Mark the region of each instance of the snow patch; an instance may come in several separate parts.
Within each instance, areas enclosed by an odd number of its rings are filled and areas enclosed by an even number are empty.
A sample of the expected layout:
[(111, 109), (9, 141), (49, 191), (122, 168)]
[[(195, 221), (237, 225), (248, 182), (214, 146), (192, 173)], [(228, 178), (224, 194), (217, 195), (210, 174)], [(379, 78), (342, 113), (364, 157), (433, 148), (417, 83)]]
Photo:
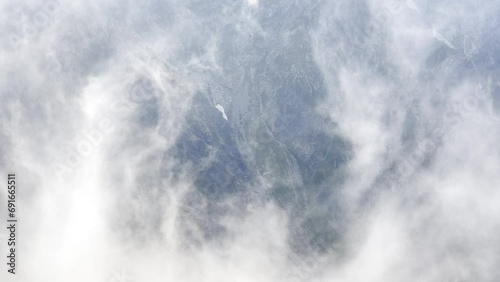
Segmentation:
[(219, 104), (217, 104), (216, 107), (222, 114), (224, 119), (227, 121), (227, 117), (225, 113), (225, 111), (223, 106)]

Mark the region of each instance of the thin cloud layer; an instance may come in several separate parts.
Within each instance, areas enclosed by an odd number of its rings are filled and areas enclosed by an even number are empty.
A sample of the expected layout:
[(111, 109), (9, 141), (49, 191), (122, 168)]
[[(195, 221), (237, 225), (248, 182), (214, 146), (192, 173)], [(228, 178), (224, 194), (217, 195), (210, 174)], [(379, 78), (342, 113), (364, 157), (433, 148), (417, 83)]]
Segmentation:
[[(207, 1), (104, 1), (106, 2), (2, 1), (0, 8), (6, 16), (0, 20), (1, 45), (0, 106), (0, 172), (16, 172), (19, 182), (18, 272), (15, 276), (1, 270), (1, 281), (343, 281), (498, 281), (499, 243), (499, 173), (500, 169), (498, 111), (498, 8), (494, 1), (304, 1)], [(0, 252), (7, 253), (5, 230), (0, 233)], [(6, 210), (7, 194), (5, 189), (0, 192), (0, 210)]]

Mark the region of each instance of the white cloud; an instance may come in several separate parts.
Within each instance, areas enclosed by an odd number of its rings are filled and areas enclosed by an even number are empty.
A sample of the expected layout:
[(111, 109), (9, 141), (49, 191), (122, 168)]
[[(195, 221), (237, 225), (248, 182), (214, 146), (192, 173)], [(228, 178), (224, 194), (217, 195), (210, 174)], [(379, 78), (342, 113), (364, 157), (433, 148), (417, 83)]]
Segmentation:
[[(1, 2), (0, 9), (11, 17), (0, 19), (0, 32), (17, 41), (1, 43), (0, 102), (0, 172), (17, 171), (20, 182), (19, 281), (114, 281), (126, 277), (132, 281), (365, 281), (497, 281), (498, 277), (499, 189), (500, 160), (498, 120), (493, 119), (491, 60), (482, 60), (497, 35), (485, 31), (488, 18), (496, 18), (494, 3), (409, 1), (403, 4), (374, 1), (279, 2), (251, 0), (211, 2), (195, 1), (140, 2)], [(319, 187), (283, 187), (289, 202), (280, 207), (266, 193), (273, 192), (277, 183), (305, 183), (297, 157), (287, 145), (308, 139), (312, 127), (324, 130), (327, 136), (337, 136), (352, 146), (352, 156)], [(197, 168), (216, 163), (219, 151), (234, 154), (229, 140), (245, 150), (251, 178), (238, 196), (214, 201), (196, 189)], [(328, 255), (300, 253), (289, 244), (295, 240), (308, 244), (302, 220), (314, 213), (341, 218), (336, 223), (335, 252)], [(288, 131), (272, 132), (279, 124), (265, 119), (287, 103), (298, 104), (299, 116)], [(173, 156), (181, 137), (193, 142), (192, 154), (208, 154), (202, 161), (183, 162)], [(266, 150), (252, 151), (257, 124), (270, 134)], [(317, 113), (328, 121), (326, 126), (318, 125), (301, 110), (315, 103)], [(203, 119), (219, 111), (227, 122), (209, 124)], [(44, 12), (47, 20), (32, 29), (33, 16)], [(0, 210), (5, 210), (6, 192), (0, 191)], [(311, 89), (313, 98), (293, 101)], [(0, 270), (0, 280), (11, 281), (4, 269)], [(232, 180), (230, 172), (218, 172), (224, 180)], [(319, 205), (333, 197), (337, 206)], [(306, 192), (321, 189), (316, 200)], [(405, 163), (411, 167), (409, 174), (400, 174)], [(424, 151), (421, 145), (432, 144), (433, 150)], [(300, 94), (277, 96), (285, 90)], [(442, 137), (432, 134), (441, 125)], [(286, 88), (282, 81), (301, 86)], [(197, 104), (199, 96), (209, 105)]]

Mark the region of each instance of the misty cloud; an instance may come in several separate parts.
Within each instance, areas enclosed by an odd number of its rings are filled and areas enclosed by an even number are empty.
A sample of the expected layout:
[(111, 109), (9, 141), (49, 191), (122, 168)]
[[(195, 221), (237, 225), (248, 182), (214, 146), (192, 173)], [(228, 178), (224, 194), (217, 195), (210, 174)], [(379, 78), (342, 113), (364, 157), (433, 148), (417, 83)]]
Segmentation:
[[(4, 176), (15, 171), (18, 181), (17, 275), (7, 273), (5, 262), (0, 272), (1, 281), (343, 281), (498, 281), (500, 202), (499, 106), (498, 51), (500, 40), (498, 25), (499, 8), (495, 1), (275, 1), (267, 0), (175, 1), (66, 1), (2, 1), (0, 57), (4, 67), (0, 69), (0, 170)], [(6, 262), (8, 229), (0, 232), (0, 251)], [(0, 191), (0, 209), (7, 222), (7, 188)]]

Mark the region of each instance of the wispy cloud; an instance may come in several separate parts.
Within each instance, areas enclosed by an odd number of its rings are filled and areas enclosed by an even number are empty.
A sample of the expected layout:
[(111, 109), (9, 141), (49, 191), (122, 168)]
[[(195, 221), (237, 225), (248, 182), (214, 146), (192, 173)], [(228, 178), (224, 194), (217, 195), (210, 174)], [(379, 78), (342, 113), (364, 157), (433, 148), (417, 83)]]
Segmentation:
[[(0, 95), (0, 172), (15, 171), (19, 178), (19, 281), (341, 281), (498, 281), (499, 191), (498, 108), (498, 9), (493, 1), (319, 1), (192, 1), (105, 1), (100, 3), (84, 1), (2, 1), (0, 8), (7, 17), (0, 19), (1, 44)], [(5, 210), (6, 190), (0, 190), (0, 210)], [(1, 281), (12, 281), (7, 272), (0, 270)], [(0, 231), (0, 244), (6, 244)]]

